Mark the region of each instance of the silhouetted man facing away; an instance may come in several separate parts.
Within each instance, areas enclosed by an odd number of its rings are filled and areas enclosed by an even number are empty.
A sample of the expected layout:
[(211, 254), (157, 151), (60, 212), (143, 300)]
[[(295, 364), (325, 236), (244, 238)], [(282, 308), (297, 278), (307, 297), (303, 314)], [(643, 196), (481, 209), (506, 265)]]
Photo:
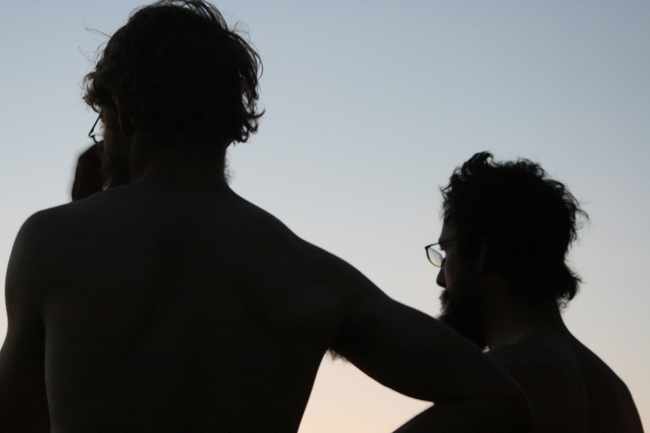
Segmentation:
[[(257, 93), (258, 56), (245, 40), (227, 28), (216, 8), (198, 1), (165, 1), (139, 10), (110, 39), (93, 72), (86, 77), (86, 102), (100, 113), (105, 135), (101, 146), (102, 180), (77, 178), (75, 196), (88, 194), (88, 184), (105, 190), (73, 203), (37, 213), (25, 223), (17, 238), (7, 274), (6, 294), (9, 324), (7, 338), (0, 354), (0, 432), (84, 433), (115, 432), (296, 432), (321, 360), (328, 349), (340, 354), (378, 381), (402, 393), (437, 403), (410, 423), (410, 431), (466, 432), (524, 432), (529, 424), (529, 409), (523, 393), (501, 369), (472, 345), (431, 318), (391, 300), (350, 265), (297, 237), (277, 219), (236, 195), (224, 179), (225, 150), (233, 142), (243, 142), (258, 128)], [(84, 165), (93, 158), (81, 158), (79, 176), (93, 172)]]
[(478, 153), (454, 172), (447, 187), (443, 188), (444, 222), (438, 245), (446, 254), (444, 261), (434, 245), (426, 248), (433, 265), (442, 266), (436, 282), (445, 289), (441, 294), (442, 320), (482, 348), (489, 348), (489, 355), (500, 363), (524, 388), (533, 406), (534, 416), (534, 432), (555, 433), (641, 433), (642, 427), (634, 402), (626, 386), (606, 364), (570, 334), (561, 317), (561, 310), (576, 294), (580, 280), (564, 262), (569, 246), (576, 238), (578, 217), (586, 216), (576, 200), (562, 183), (549, 179), (539, 165), (523, 159), (514, 162), (494, 163), (490, 153)]

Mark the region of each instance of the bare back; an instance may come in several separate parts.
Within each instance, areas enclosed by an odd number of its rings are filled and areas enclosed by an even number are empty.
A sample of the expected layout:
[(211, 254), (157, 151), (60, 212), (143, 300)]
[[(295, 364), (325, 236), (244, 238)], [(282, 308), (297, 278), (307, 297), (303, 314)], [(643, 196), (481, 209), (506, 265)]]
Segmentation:
[(549, 332), (531, 332), (514, 344), (500, 346), (489, 352), (519, 383), (527, 393), (534, 410), (534, 426), (533, 433), (643, 433), (641, 422), (632, 397), (624, 382), (598, 357), (570, 334), (557, 334)]
[[(229, 192), (216, 199), (171, 193), (168, 197), (146, 196), (136, 183), (51, 212), (60, 212), (48, 233), (47, 271), (54, 282), (43, 300), (45, 329), (47, 336), (46, 377), (53, 427), (74, 425), (79, 410), (95, 414), (93, 422), (112, 426), (111, 431), (118, 431), (115, 420), (125, 420), (130, 429), (138, 419), (154, 420), (168, 430), (172, 421), (186, 427), (189, 420), (201, 419), (205, 426), (226, 431), (248, 431), (247, 422), (261, 431), (296, 431), (307, 399), (321, 358), (332, 342), (340, 326), (337, 294), (327, 286), (319, 269), (309, 267), (326, 254), (293, 236), (279, 221)], [(97, 431), (90, 426), (79, 425), (78, 431)]]

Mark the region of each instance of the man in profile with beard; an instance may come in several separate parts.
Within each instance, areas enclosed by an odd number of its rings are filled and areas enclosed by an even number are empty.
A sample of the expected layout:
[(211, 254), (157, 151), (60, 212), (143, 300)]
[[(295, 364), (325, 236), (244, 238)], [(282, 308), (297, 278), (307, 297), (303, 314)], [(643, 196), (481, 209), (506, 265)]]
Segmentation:
[(101, 114), (89, 136), (100, 143), (101, 155), (91, 148), (80, 160), (72, 203), (38, 212), (23, 225), (15, 243), (7, 273), (6, 294), (9, 324), (6, 340), (0, 352), (0, 432), (168, 433), (237, 432), (288, 433), (297, 431), (323, 356), (330, 350), (340, 354), (376, 380), (401, 393), (436, 403), (408, 424), (404, 431), (524, 433), (529, 425), (529, 409), (522, 390), (491, 359), (434, 319), (392, 300), (351, 265), (296, 236), (276, 218), (237, 195), (226, 182), (224, 157), (229, 144), (243, 142), (257, 130), (259, 57), (251, 45), (228, 26), (216, 8), (200, 0), (168, 0), (140, 9), (111, 37), (85, 82), (85, 102)]
[(526, 391), (534, 410), (534, 432), (555, 433), (642, 433), (642, 427), (633, 399), (626, 386), (609, 367), (570, 333), (561, 317), (562, 310), (577, 292), (580, 279), (566, 264), (566, 256), (571, 243), (576, 240), (579, 218), (588, 218), (578, 202), (563, 184), (548, 178), (541, 166), (524, 159), (511, 162), (493, 162), (491, 153), (483, 152), (475, 155), (453, 173), (448, 186), (442, 188), (444, 223), (438, 243), (426, 247), (429, 260), (441, 269), (436, 281), (444, 289), (441, 295), (441, 320), (470, 340), (503, 366)]

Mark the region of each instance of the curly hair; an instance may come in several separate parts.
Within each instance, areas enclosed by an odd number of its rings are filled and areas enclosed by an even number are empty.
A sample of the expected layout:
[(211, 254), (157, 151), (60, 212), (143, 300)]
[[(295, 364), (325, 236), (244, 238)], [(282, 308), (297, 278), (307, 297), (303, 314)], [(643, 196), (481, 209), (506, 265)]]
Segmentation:
[(452, 220), (457, 231), (460, 253), (477, 257), (481, 237), (487, 241), (486, 270), (506, 273), (517, 280), (521, 295), (526, 299), (555, 298), (559, 306), (565, 306), (576, 294), (581, 280), (564, 262), (571, 243), (577, 239), (579, 218), (588, 219), (588, 215), (580, 207), (578, 202), (563, 184), (550, 178), (540, 165), (522, 158), (512, 162), (494, 162), (492, 153), (482, 152), (476, 154), (453, 172), (448, 186), (441, 188), (443, 199), (443, 213), (445, 221)]
[(127, 23), (112, 36), (99, 56), (95, 69), (84, 77), (85, 102), (96, 111), (116, 108), (116, 100), (131, 118), (135, 129), (163, 132), (170, 135), (197, 131), (204, 139), (219, 143), (234, 141), (245, 142), (251, 133), (257, 132), (259, 118), (264, 114), (257, 111), (258, 89), (258, 75), (262, 67), (259, 56), (252, 46), (234, 29), (229, 29), (223, 17), (215, 7), (201, 0), (162, 0), (133, 12)]

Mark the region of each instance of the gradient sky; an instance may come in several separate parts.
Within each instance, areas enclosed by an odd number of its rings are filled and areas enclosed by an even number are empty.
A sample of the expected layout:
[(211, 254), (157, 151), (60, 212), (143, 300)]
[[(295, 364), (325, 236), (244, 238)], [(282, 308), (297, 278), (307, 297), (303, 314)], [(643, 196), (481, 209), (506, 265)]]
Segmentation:
[[(230, 150), (233, 190), (279, 217), (300, 236), (349, 261), (397, 300), (434, 315), (438, 313), (436, 270), (426, 261), (423, 246), (436, 241), (441, 227), (439, 186), (445, 184), (453, 169), (478, 151), (491, 150), (498, 159), (526, 157), (542, 164), (553, 177), (567, 184), (592, 218), (571, 253), (571, 261), (586, 282), (564, 315), (569, 328), (620, 375), (631, 390), (646, 427), (650, 426), (650, 296), (648, 272), (650, 253), (650, 3), (646, 1), (273, 1), (227, 1), (216, 3), (230, 23), (240, 21), (262, 56), (261, 103), (266, 110), (258, 135)], [(140, 1), (0, 0), (0, 259), (3, 277), (13, 241), (22, 222), (34, 211), (67, 202), (76, 156), (90, 143), (86, 136), (96, 116), (81, 102), (81, 77), (90, 70), (96, 50), (126, 19)], [(324, 360), (300, 433), (389, 431), (426, 406), (374, 383), (351, 365)], [(6, 331), (6, 315), (0, 313), (0, 340)]]

